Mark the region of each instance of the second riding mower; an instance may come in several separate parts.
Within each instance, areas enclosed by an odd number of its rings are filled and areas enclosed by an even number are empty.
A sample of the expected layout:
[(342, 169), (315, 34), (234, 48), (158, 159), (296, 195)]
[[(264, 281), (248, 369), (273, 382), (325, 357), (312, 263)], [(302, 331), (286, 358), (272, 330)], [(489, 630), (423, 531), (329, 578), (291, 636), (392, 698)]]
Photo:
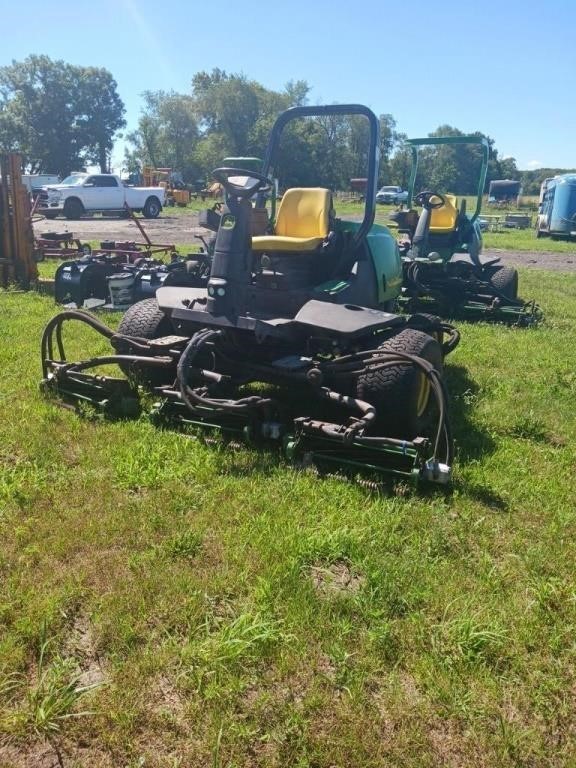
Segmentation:
[[(257, 444), (273, 442), (282, 447), (286, 456), (353, 470), (381, 471), (442, 483), (449, 481), (452, 445), (442, 369), (444, 356), (456, 346), (459, 336), (453, 327), (428, 315), (403, 316), (392, 312), (401, 284), (401, 263), (397, 244), (388, 229), (374, 224), (380, 124), (371, 110), (357, 104), (317, 107), (295, 107), (281, 114), (273, 127), (261, 172), (224, 166), (212, 173), (226, 190), (207, 287), (161, 287), (153, 297), (129, 308), (116, 333), (87, 312), (65, 311), (53, 318), (44, 331), (41, 350), (45, 389), (67, 402), (88, 404), (108, 414), (121, 416), (141, 412), (140, 390), (143, 386), (157, 397), (156, 418), (182, 426), (221, 431)], [(254, 216), (262, 225), (265, 198), (269, 191), (282, 130), (294, 118), (315, 118), (335, 115), (364, 116), (369, 124), (368, 183), (362, 222), (336, 220), (330, 190), (323, 188), (293, 188), (284, 192), (272, 230), (252, 236)], [(83, 322), (109, 339), (114, 353), (78, 362), (66, 361), (62, 331), (67, 320)], [(92, 374), (93, 368), (116, 363), (128, 378)]]
[[(480, 214), (489, 158), (489, 144), (484, 137), (473, 135), (411, 139), (406, 142), (412, 150), (412, 166), (406, 206), (391, 215), (398, 226), (403, 265), (403, 285), (401, 301), (409, 313), (418, 310), (433, 311), (449, 317), (462, 315), (501, 320), (520, 325), (529, 325), (539, 318), (540, 312), (535, 302), (528, 302), (518, 297), (518, 274), (515, 268), (499, 264), (499, 257), (481, 262), (482, 236), (478, 219)], [(453, 146), (470, 144), (479, 146), (481, 154), (475, 209), (471, 215), (467, 215), (465, 198), (458, 206), (457, 196), (443, 192), (426, 190), (415, 194), (420, 148), (426, 146)], [(412, 206), (412, 202), (421, 208), (420, 215)]]

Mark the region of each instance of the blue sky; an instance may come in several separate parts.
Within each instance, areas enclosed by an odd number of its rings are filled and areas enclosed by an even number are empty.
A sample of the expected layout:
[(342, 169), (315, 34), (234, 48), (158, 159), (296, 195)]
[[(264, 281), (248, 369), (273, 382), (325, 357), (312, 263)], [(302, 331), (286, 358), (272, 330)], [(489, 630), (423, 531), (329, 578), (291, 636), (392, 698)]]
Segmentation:
[[(494, 138), (501, 156), (515, 156), (519, 167), (576, 167), (576, 0), (549, 0), (537, 3), (526, 0), (427, 2), (317, 0), (261, 3), (247, 1), (143, 0), (29, 0), (21, 3), (3, 3), (0, 66), (40, 52), (72, 63), (107, 67), (114, 76), (127, 110), (128, 130), (136, 126), (141, 102), (139, 95), (144, 89), (189, 92), (192, 73), (217, 67), (244, 74), (271, 89), (281, 89), (288, 80), (305, 79), (312, 86), (310, 101), (320, 103), (355, 101), (369, 105), (376, 113), (389, 112), (396, 118), (398, 129), (412, 136), (423, 135), (448, 122), (466, 132), (480, 130)], [(120, 143), (114, 155), (115, 165), (123, 155)]]

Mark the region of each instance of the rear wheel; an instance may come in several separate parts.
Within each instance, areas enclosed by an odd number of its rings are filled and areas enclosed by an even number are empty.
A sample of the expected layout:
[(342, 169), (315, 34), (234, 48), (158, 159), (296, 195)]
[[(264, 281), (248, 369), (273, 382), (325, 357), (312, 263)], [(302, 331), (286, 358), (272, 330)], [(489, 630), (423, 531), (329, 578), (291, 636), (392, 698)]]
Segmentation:
[[(423, 434), (429, 426), (434, 412), (434, 401), (429, 380), (425, 374), (412, 364), (400, 364), (380, 369), (375, 367), (360, 375), (357, 382), (357, 396), (373, 405), (377, 412), (375, 426), (377, 430), (391, 436), (403, 437), (408, 439)], [(423, 358), (429, 362), (441, 373), (443, 368), (443, 358), (440, 343), (430, 335), (420, 330), (406, 328), (377, 347), (379, 351), (405, 353)]]
[(158, 198), (152, 196), (147, 199), (143, 208), (142, 211), (144, 217), (149, 219), (153, 219), (158, 217), (161, 211), (162, 207)]
[[(160, 310), (156, 298), (149, 298), (136, 303), (127, 310), (118, 327), (118, 333), (123, 335), (148, 339), (154, 339), (173, 334), (173, 329), (170, 319)], [(136, 369), (129, 363), (120, 363), (120, 367), (124, 374), (136, 377), (140, 383), (152, 387), (171, 383), (175, 377), (175, 371), (171, 368), (162, 369), (156, 368), (148, 368), (140, 366)], [(117, 352), (129, 354), (128, 346), (125, 349), (119, 347)]]
[(490, 275), (489, 280), (499, 293), (512, 300), (516, 300), (518, 296), (518, 275), (517, 270), (511, 267), (504, 266), (494, 267)]

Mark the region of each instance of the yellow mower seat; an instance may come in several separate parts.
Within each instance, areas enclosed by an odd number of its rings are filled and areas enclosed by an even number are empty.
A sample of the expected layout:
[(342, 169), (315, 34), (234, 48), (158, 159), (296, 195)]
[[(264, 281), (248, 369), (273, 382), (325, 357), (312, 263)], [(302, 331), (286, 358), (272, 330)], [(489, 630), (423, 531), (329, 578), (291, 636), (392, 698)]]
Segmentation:
[(439, 234), (452, 232), (456, 229), (458, 216), (457, 199), (455, 195), (443, 195), (446, 202), (439, 208), (431, 210), (430, 232)]
[(323, 188), (291, 188), (284, 193), (277, 214), (274, 235), (269, 235), (252, 237), (252, 249), (256, 251), (311, 252), (317, 249), (329, 235), (329, 220), (332, 204), (331, 191)]

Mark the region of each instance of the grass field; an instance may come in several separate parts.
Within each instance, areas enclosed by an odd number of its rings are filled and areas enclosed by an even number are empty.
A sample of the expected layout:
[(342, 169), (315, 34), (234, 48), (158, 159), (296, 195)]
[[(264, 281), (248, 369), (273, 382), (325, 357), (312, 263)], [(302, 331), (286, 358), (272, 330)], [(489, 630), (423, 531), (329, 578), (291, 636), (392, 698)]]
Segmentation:
[(272, 455), (207, 445), (153, 427), (145, 420), (112, 423), (82, 418), (39, 397), (39, 332), (55, 310), (51, 299), (31, 293), (1, 292), (0, 368), (3, 417), (0, 427), (0, 765), (4, 768), (53, 764), (59, 754), (62, 766), (148, 768), (269, 766), (306, 768), (401, 766), (568, 766), (576, 764), (575, 570), (576, 276), (523, 270), (522, 294), (537, 297), (547, 317), (539, 329), (519, 330), (498, 325), (458, 323), (464, 339), (446, 366), (457, 445), (455, 483), (448, 492), (387, 485), (379, 492), (289, 467)]

